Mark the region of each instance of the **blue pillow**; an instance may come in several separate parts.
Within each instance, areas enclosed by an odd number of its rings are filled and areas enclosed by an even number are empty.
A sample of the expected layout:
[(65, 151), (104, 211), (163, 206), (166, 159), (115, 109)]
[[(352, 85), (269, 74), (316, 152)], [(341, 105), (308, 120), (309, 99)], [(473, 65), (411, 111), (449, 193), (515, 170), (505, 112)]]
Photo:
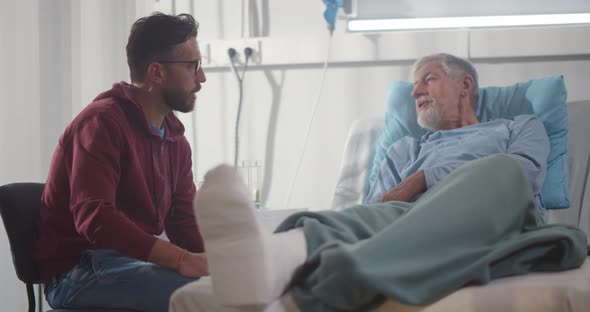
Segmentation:
[[(568, 208), (570, 204), (569, 197), (567, 174), (567, 144), (568, 126), (566, 100), (567, 94), (563, 76), (556, 76), (532, 80), (505, 87), (489, 87), (481, 88), (476, 111), (476, 115), (481, 122), (524, 114), (534, 114), (540, 118), (546, 128), (550, 141), (547, 174), (540, 195), (548, 209)], [(375, 156), (369, 179), (371, 186), (375, 182), (379, 167), (389, 147), (400, 138), (409, 135), (416, 137), (420, 137), (427, 131), (418, 125), (414, 99), (410, 94), (413, 88), (413, 83), (402, 81), (396, 81), (391, 83), (389, 90), (385, 120), (385, 124)]]

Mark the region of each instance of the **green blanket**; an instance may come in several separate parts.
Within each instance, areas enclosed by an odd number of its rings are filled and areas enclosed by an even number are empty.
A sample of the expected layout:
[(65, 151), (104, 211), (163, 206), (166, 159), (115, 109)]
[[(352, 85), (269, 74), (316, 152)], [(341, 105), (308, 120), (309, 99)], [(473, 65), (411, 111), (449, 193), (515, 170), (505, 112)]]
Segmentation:
[(580, 229), (564, 225), (547, 225), (539, 218), (534, 203), (532, 191), (523, 170), (516, 161), (505, 155), (496, 155), (471, 162), (453, 172), (413, 203), (393, 202), (371, 205), (358, 205), (343, 211), (304, 212), (293, 215), (285, 220), (276, 231), (283, 231), (302, 226), (308, 242), (308, 260), (296, 273), (290, 291), (301, 311), (365, 311), (377, 306), (389, 297), (406, 304), (429, 304), (466, 285), (487, 283), (493, 279), (536, 271), (558, 271), (580, 267), (586, 256), (586, 236)]

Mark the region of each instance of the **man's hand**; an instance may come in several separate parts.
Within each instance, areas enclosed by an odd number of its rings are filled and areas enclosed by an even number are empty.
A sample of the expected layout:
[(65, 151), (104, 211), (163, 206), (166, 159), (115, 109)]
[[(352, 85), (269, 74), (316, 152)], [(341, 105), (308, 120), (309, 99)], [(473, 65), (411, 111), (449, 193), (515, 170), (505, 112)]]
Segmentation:
[(410, 202), (419, 195), (426, 191), (426, 183), (424, 175), (424, 172), (421, 170), (403, 180), (402, 182), (391, 189), (384, 194), (382, 198), (382, 202), (395, 201)]
[(204, 276), (209, 275), (207, 257), (206, 259), (205, 253), (194, 253), (186, 252), (179, 265), (178, 272), (183, 276), (195, 278)]
[(192, 253), (177, 246), (167, 241), (157, 239), (148, 258), (148, 261), (174, 270), (184, 276), (195, 278), (208, 275), (208, 263), (204, 253)]

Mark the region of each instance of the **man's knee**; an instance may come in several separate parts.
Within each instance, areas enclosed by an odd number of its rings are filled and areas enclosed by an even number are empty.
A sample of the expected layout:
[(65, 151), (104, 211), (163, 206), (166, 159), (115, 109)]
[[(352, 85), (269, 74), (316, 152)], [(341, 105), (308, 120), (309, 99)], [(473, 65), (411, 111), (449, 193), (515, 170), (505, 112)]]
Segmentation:
[(520, 185), (528, 182), (526, 174), (519, 161), (506, 154), (496, 154), (476, 160), (470, 162), (462, 166), (451, 174), (458, 175), (466, 174), (480, 181), (486, 181), (495, 185), (503, 185), (507, 187), (512, 187), (515, 185)]
[(517, 160), (507, 154), (495, 154), (484, 158), (496, 165), (504, 167), (511, 167), (515, 168), (518, 166), (520, 166)]
[(525, 175), (522, 166), (518, 160), (511, 156), (507, 154), (495, 154), (487, 157), (491, 163), (491, 166), (501, 171)]
[(519, 161), (507, 154), (495, 154), (481, 159), (482, 162), (485, 162), (485, 169), (488, 173), (488, 176), (492, 179), (497, 179), (497, 182), (504, 185), (507, 184), (515, 183), (519, 185), (523, 183), (529, 183), (524, 169)]

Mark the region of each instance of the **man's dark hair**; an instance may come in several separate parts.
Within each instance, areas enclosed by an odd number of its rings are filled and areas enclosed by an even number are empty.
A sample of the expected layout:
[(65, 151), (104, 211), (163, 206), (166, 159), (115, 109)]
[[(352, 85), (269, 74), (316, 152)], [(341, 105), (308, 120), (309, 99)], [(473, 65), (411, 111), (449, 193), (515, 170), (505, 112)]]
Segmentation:
[(197, 36), (199, 24), (190, 14), (168, 15), (156, 11), (152, 15), (138, 19), (132, 26), (128, 41), (126, 48), (128, 65), (130, 70), (131, 82), (144, 81), (147, 68), (154, 60), (173, 57), (173, 50), (175, 46)]

